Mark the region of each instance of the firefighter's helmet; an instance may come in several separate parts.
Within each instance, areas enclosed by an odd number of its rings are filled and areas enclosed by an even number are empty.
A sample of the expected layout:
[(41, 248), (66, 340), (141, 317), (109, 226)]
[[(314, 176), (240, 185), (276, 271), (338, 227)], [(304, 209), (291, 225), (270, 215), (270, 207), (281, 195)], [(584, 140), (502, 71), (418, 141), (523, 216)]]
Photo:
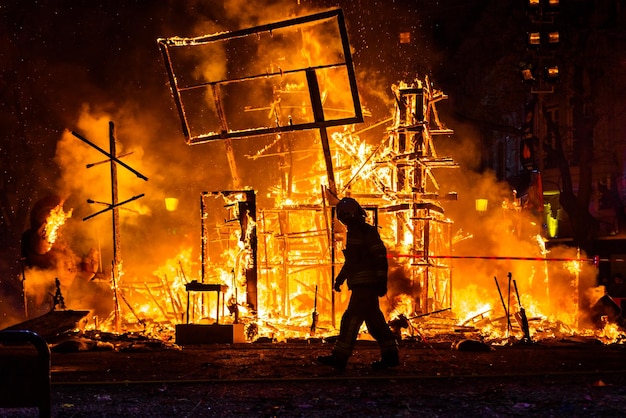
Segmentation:
[(356, 200), (352, 198), (347, 197), (340, 200), (336, 206), (337, 216), (338, 220), (345, 224), (351, 220), (364, 221), (366, 217), (366, 213)]

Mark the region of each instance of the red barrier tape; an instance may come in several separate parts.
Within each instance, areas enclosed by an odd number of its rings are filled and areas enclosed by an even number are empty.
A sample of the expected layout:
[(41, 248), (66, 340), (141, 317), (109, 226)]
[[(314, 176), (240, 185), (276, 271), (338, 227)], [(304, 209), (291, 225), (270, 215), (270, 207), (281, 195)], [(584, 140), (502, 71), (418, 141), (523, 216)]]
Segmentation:
[[(528, 261), (557, 261), (564, 262), (571, 261), (590, 262), (597, 266), (601, 262), (608, 262), (612, 260), (608, 259), (602, 259), (598, 256), (594, 256), (593, 258), (566, 258), (534, 257), (524, 257), (502, 256), (465, 256), (443, 255), (429, 255), (428, 259), (473, 259), (496, 260), (505, 260)], [(388, 254), (387, 258), (425, 258), (423, 256), (408, 254)], [(616, 259), (612, 261), (616, 261), (623, 262), (623, 259)]]

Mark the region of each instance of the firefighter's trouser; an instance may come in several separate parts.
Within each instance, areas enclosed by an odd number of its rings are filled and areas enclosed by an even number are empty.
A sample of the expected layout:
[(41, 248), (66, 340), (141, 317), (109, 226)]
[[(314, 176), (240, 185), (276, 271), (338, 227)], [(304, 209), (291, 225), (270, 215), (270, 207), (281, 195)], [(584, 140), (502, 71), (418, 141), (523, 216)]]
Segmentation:
[(364, 321), (369, 332), (376, 340), (380, 347), (381, 355), (397, 352), (397, 344), (394, 336), (386, 322), (383, 314), (380, 309), (376, 290), (367, 288), (364, 289), (354, 288), (347, 308), (342, 317), (340, 328), (340, 333), (333, 349), (333, 354), (341, 358), (346, 358), (351, 355), (358, 336), (359, 330)]

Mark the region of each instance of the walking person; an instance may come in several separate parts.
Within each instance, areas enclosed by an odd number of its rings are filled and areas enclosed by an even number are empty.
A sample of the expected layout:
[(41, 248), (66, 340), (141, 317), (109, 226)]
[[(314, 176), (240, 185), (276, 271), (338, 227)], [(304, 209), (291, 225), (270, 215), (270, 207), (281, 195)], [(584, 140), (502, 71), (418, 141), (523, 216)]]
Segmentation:
[(369, 332), (380, 345), (381, 359), (371, 364), (373, 368), (382, 369), (399, 365), (398, 347), (395, 337), (390, 329), (380, 308), (378, 299), (387, 293), (387, 282), (388, 264), (385, 246), (376, 228), (366, 222), (366, 213), (354, 198), (343, 198), (336, 206), (337, 219), (347, 227), (347, 237), (344, 252), (345, 262), (335, 280), (334, 290), (340, 293), (342, 284), (347, 281), (351, 294), (348, 306), (342, 317), (339, 336), (330, 355), (317, 357), (320, 363), (331, 366), (339, 370), (344, 370), (356, 342), (361, 325), (365, 322)]

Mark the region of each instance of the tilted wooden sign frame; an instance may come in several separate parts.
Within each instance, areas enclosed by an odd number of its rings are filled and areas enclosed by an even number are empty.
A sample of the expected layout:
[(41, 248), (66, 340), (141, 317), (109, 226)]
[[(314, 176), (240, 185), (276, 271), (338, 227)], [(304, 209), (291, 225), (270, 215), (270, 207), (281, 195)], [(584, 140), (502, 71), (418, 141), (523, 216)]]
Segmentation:
[(157, 39), (164, 59), (170, 85), (182, 124), (183, 132), (189, 145), (224, 139), (234, 139), (276, 133), (313, 129), (324, 130), (328, 127), (363, 122), (362, 114), (344, 18), (340, 8), (324, 12), (232, 32), (227, 32), (193, 38), (172, 37)]

